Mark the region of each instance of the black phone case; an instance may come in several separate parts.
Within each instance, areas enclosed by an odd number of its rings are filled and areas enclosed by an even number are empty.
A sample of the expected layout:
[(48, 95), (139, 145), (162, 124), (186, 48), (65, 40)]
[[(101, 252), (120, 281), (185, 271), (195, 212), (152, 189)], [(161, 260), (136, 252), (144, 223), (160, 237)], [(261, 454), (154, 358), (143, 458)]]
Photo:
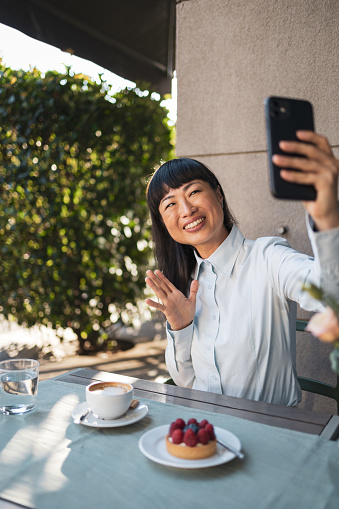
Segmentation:
[(284, 181), (280, 176), (280, 168), (273, 164), (272, 159), (272, 154), (284, 154), (279, 147), (279, 141), (284, 140), (297, 140), (296, 133), (297, 130), (314, 130), (313, 108), (310, 102), (305, 100), (294, 99), (278, 97), (268, 97), (265, 101), (265, 109), (266, 131), (268, 155), (270, 186), (271, 191), (274, 197), (282, 199), (312, 201), (316, 199), (316, 191), (314, 187), (310, 185), (295, 184)]

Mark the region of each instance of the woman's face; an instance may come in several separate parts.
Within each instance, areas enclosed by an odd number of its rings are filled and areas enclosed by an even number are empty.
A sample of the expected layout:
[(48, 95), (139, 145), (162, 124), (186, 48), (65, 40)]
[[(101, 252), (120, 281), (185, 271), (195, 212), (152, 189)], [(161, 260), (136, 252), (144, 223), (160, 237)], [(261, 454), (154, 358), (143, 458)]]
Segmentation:
[(215, 190), (206, 182), (202, 180), (193, 180), (183, 185), (177, 189), (170, 189), (159, 204), (159, 211), (164, 223), (171, 237), (177, 242), (195, 247), (199, 254), (203, 258), (208, 258), (219, 246), (224, 241), (228, 234), (224, 224), (223, 203), (222, 195), (219, 188)]

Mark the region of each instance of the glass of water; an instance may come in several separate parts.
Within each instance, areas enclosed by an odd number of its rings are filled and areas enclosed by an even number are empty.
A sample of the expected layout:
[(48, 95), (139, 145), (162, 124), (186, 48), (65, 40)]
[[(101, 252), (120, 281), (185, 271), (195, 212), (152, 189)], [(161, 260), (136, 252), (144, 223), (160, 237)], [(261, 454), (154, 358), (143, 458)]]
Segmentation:
[(0, 362), (0, 413), (7, 415), (16, 414), (22, 414), (36, 410), (36, 401), (38, 389), (39, 361), (29, 359), (12, 359)]

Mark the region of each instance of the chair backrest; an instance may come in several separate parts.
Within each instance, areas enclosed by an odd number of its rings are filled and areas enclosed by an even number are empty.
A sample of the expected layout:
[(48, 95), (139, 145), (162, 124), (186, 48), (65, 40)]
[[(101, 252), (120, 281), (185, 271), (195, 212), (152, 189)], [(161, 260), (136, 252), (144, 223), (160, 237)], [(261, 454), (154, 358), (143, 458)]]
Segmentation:
[[(337, 404), (337, 412), (339, 416), (339, 377), (337, 374), (336, 384), (335, 386), (318, 381), (302, 377), (298, 377), (298, 379), (301, 389), (306, 391), (325, 396), (331, 398), (335, 400)], [(308, 322), (304, 320), (297, 319), (296, 324), (296, 331), (305, 331)]]

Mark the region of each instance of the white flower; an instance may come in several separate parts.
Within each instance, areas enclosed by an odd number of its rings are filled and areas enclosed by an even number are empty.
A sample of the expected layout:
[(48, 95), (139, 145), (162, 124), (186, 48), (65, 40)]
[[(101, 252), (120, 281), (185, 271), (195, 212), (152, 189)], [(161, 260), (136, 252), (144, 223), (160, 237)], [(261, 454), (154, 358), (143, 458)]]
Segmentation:
[(332, 343), (339, 340), (339, 322), (338, 318), (334, 312), (330, 307), (326, 307), (324, 311), (316, 314), (311, 318), (306, 328), (306, 330), (310, 332), (321, 340), (325, 342)]

